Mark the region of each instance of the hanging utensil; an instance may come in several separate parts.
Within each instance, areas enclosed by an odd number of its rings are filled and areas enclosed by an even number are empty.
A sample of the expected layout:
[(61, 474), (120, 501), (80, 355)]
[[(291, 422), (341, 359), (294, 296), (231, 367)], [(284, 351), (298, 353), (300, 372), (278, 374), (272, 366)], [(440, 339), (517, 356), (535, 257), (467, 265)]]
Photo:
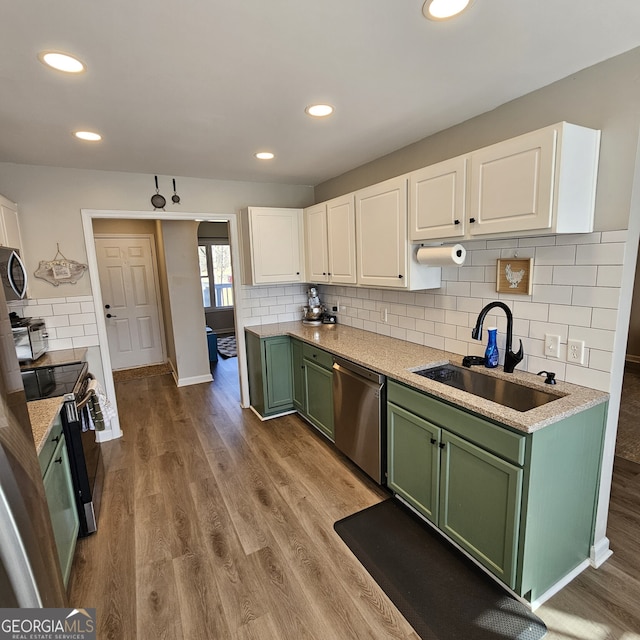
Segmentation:
[(172, 202), (175, 204), (180, 204), (180, 197), (177, 195), (176, 190), (176, 182), (174, 177), (173, 182), (174, 195), (172, 197)]
[(166, 204), (166, 199), (159, 193), (158, 178), (156, 174), (155, 179), (156, 192), (151, 198), (151, 203), (155, 210), (162, 209), (163, 211)]

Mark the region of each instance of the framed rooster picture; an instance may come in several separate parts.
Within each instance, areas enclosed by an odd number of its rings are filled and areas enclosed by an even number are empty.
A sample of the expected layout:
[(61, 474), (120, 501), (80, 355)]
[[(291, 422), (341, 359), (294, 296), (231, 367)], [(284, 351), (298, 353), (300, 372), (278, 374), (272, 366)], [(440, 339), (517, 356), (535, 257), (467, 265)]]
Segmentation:
[(530, 258), (523, 259), (514, 258), (510, 259), (497, 259), (497, 291), (503, 293), (531, 295), (533, 278), (532, 277), (533, 260)]

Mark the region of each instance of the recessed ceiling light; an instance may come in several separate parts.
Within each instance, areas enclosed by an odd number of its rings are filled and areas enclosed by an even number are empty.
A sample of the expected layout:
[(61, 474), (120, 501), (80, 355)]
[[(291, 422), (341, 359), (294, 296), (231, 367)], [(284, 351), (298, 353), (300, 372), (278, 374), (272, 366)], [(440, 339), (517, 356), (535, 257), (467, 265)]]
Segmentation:
[(325, 104), (314, 104), (316, 105), (311, 105), (306, 108), (305, 111), (308, 115), (315, 117), (325, 117), (333, 113), (334, 109), (331, 105)]
[(467, 9), (473, 4), (474, 0), (425, 0), (423, 7), (423, 15), (428, 19), (437, 21), (441, 20), (445, 20), (455, 16)]
[(269, 160), (274, 158), (275, 156), (272, 152), (268, 152), (264, 151), (266, 152), (257, 152), (255, 155), (256, 158), (263, 160)]
[(94, 132), (86, 131), (77, 131), (73, 134), (78, 138), (87, 141), (100, 141), (103, 137), (99, 134)]
[(38, 59), (49, 67), (68, 73), (79, 73), (85, 71), (86, 69), (85, 65), (78, 59), (65, 53), (50, 51), (43, 51), (38, 54)]

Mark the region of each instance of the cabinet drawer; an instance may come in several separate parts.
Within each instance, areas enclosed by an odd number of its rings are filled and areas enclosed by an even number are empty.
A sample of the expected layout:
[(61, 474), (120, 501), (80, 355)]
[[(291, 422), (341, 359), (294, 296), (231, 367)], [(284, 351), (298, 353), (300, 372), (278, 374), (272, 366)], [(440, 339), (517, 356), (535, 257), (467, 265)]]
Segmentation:
[(305, 343), (303, 345), (303, 357), (327, 369), (331, 369), (333, 365), (333, 357), (331, 354), (312, 345)]
[(55, 450), (63, 436), (63, 428), (59, 412), (54, 421), (54, 423), (38, 456), (41, 472), (44, 475), (48, 467)]
[(480, 417), (453, 407), (426, 394), (389, 380), (387, 392), (388, 400), (439, 426), (443, 427), (450, 431), (495, 453), (505, 459), (522, 466), (525, 460), (525, 453), (527, 436), (512, 432), (506, 427), (500, 426)]

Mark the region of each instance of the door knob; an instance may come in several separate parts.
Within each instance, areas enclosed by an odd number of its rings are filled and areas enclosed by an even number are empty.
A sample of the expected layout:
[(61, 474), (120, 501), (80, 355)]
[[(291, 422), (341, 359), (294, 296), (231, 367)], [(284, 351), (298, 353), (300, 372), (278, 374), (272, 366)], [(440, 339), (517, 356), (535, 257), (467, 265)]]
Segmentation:
[(118, 317), (109, 313), (107, 313), (106, 316), (108, 318), (115, 318)]

